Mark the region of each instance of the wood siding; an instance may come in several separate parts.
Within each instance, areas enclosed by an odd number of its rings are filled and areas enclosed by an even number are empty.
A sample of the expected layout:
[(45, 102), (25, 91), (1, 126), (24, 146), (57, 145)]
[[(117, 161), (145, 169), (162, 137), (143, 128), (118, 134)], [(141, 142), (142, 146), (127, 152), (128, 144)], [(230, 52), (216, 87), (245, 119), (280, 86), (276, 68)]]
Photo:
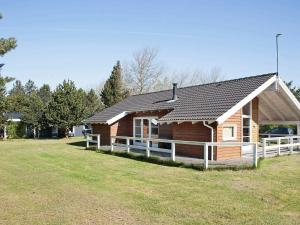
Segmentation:
[[(202, 122), (199, 122), (195, 124), (193, 124), (190, 122), (185, 122), (180, 124), (174, 123), (172, 128), (173, 138), (173, 139), (178, 140), (195, 141), (206, 142), (210, 142), (211, 140), (211, 133), (210, 129), (204, 126)], [(203, 148), (202, 146), (198, 146), (188, 145), (177, 144), (176, 147), (176, 155), (187, 156), (194, 157), (203, 158)]]
[[(223, 126), (230, 124), (231, 125), (235, 125), (237, 129), (237, 137), (236, 142), (241, 142), (242, 140), (242, 109), (240, 109), (233, 115), (229, 118), (222, 124), (217, 127), (217, 142), (224, 142), (223, 137)], [(218, 160), (233, 158), (237, 158), (241, 156), (241, 147), (237, 146), (239, 147), (217, 147), (217, 151), (216, 158)], [(233, 142), (235, 141), (231, 141), (229, 142)]]

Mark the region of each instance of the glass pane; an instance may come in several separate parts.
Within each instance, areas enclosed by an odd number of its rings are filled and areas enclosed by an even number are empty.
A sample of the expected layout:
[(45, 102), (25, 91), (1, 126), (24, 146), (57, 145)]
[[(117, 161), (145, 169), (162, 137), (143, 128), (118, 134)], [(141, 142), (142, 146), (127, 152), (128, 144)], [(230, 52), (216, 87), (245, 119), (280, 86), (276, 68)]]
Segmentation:
[(250, 137), (243, 137), (243, 142), (250, 142)]
[(141, 120), (140, 119), (136, 119), (135, 122), (136, 127), (137, 126), (141, 126)]
[(250, 115), (250, 103), (249, 103), (243, 107), (242, 112), (243, 110), (243, 115)]
[(156, 127), (152, 127), (151, 133), (152, 137), (154, 135), (158, 135), (158, 128)]
[(138, 134), (140, 138), (141, 134), (141, 127), (135, 127), (135, 135), (138, 136)]
[(243, 136), (249, 136), (249, 128), (243, 128)]
[(149, 122), (148, 119), (143, 119), (143, 122), (144, 126), (148, 126)]
[(250, 119), (248, 118), (243, 118), (243, 126), (249, 126), (250, 124)]

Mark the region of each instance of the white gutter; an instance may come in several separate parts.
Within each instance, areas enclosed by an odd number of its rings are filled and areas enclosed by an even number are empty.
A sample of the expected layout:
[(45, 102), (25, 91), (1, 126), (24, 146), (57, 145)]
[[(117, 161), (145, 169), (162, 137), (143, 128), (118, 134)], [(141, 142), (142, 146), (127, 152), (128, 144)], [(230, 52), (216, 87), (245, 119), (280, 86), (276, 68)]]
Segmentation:
[(210, 127), (206, 122), (208, 121), (203, 121), (203, 125), (211, 130), (211, 145), (212, 143), (211, 148), (211, 160), (213, 160), (213, 155), (214, 145), (213, 147), (214, 141), (214, 129), (211, 125)]

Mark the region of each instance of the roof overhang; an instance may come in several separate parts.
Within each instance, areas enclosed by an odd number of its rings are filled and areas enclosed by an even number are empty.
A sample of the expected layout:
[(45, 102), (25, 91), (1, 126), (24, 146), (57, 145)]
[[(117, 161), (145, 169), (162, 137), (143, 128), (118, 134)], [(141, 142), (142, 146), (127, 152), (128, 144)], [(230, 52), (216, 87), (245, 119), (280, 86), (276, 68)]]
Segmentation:
[(166, 125), (174, 123), (180, 124), (185, 122), (189, 122), (193, 124), (195, 124), (201, 122), (206, 122), (210, 124), (216, 121), (213, 120), (159, 120), (159, 122), (158, 120), (159, 124), (168, 124)]
[(297, 121), (300, 121), (300, 103), (286, 85), (280, 78), (275, 75), (242, 100), (221, 116), (217, 120), (218, 124), (222, 124), (235, 113), (244, 106), (256, 97), (259, 97), (260, 102), (259, 105), (259, 116), (261, 124), (274, 124), (280, 122), (284, 124)]
[(106, 124), (110, 125), (114, 123), (128, 115), (130, 112), (125, 111), (113, 117), (105, 122)]

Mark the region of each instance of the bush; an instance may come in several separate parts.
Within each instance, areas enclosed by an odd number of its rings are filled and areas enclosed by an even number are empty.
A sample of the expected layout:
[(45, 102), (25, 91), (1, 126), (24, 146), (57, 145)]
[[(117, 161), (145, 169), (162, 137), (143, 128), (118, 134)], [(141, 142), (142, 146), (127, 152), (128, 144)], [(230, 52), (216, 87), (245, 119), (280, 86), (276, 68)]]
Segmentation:
[(7, 130), (8, 138), (13, 139), (21, 138), (25, 138), (26, 136), (26, 125), (24, 123), (20, 122), (10, 122), (7, 126)]

